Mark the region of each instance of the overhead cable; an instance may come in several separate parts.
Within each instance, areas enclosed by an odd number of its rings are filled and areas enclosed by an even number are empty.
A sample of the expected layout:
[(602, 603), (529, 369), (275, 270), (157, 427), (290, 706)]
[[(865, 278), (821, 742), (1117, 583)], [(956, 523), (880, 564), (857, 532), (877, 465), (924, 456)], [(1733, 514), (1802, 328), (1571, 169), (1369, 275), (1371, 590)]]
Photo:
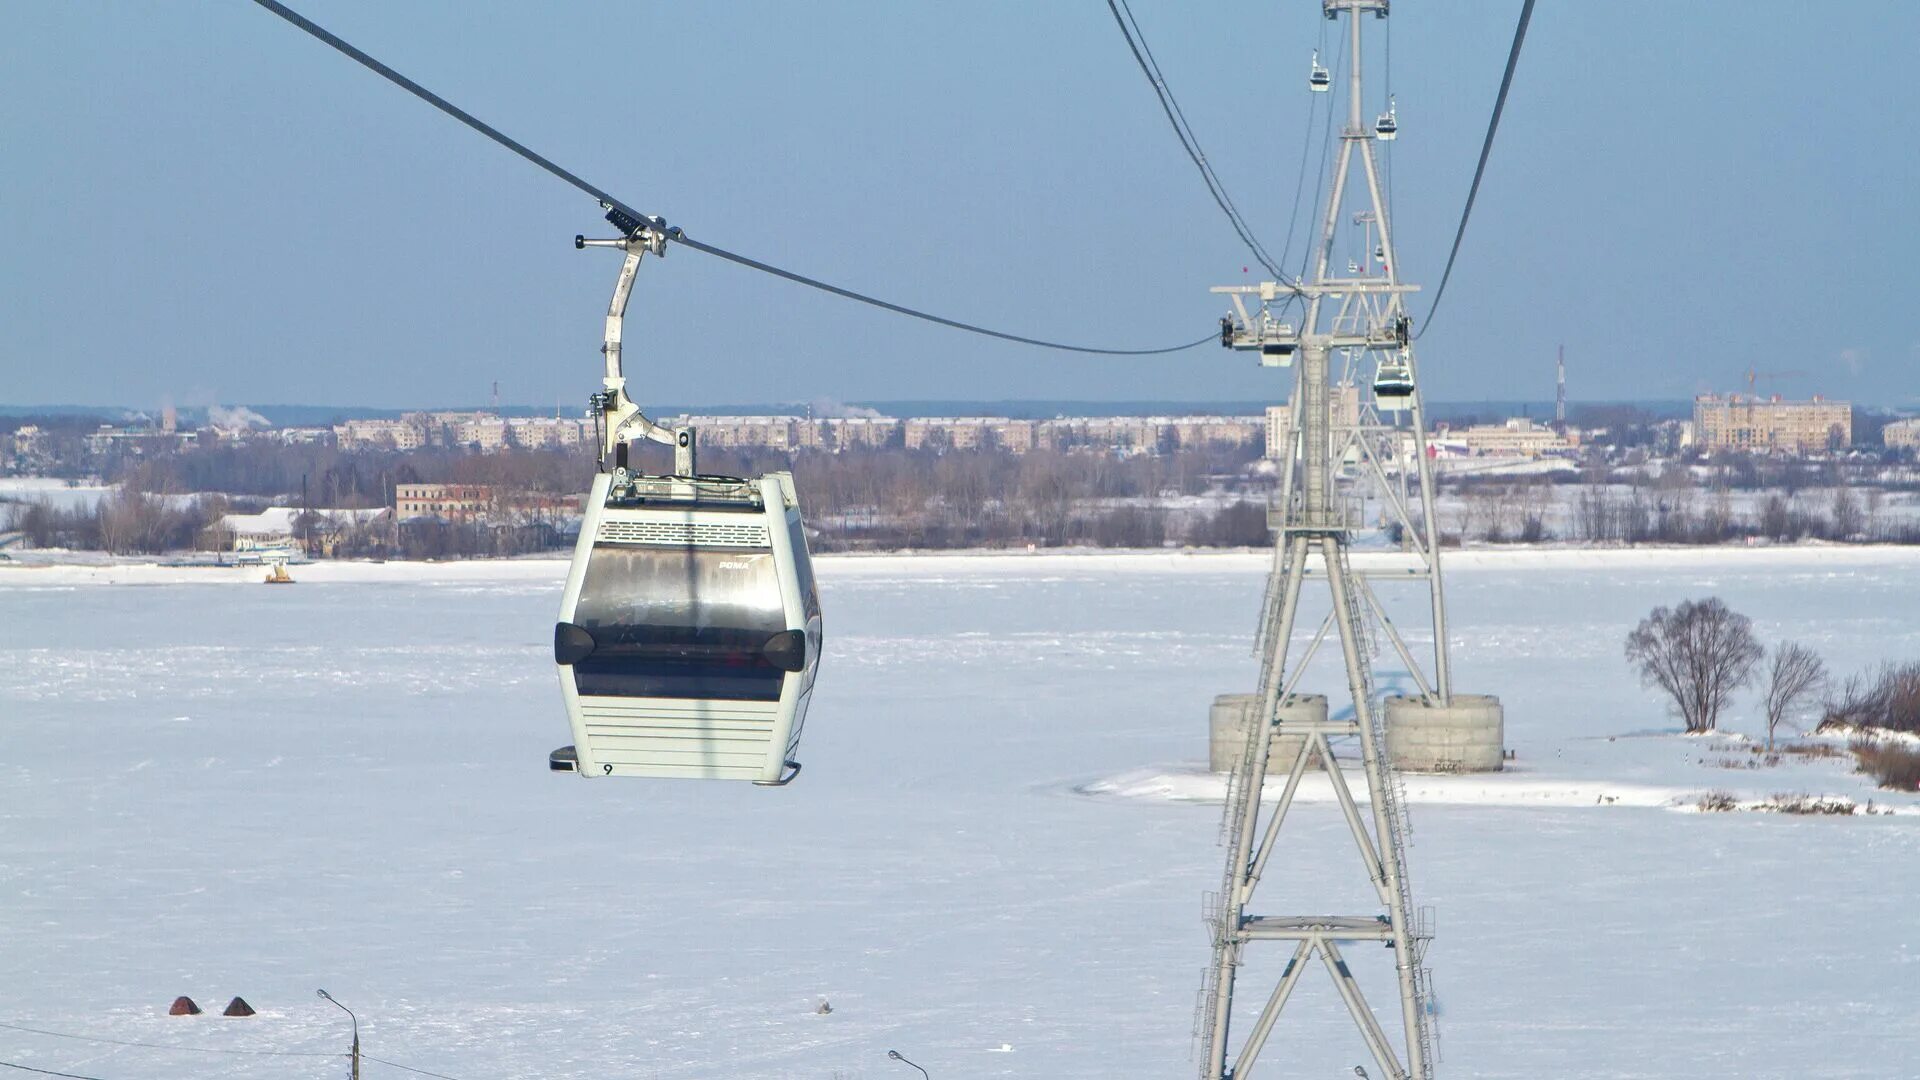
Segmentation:
[(1524, 0), (1499, 90), (1482, 146), (1474, 175), (1441, 280), (1418, 336), (1424, 336), (1444, 295), (1484, 173), (1517, 65), (1535, 1)]
[(4, 1061), (0, 1061), (0, 1067), (49, 1076), (68, 1078), (68, 1080), (101, 1080), (101, 1078), (86, 1076), (78, 1074), (46, 1069)]
[(672, 241), (719, 258), (831, 294), (916, 319), (988, 337), (1055, 350), (1087, 354), (1126, 356), (1158, 355), (1192, 349), (1215, 339), (1213, 334), (1191, 342), (1158, 348), (1124, 349), (1083, 346), (1004, 332), (885, 300), (693, 240), (658, 216), (644, 214), (449, 102), (277, 0), (254, 0), (255, 3), (391, 82), (613, 210)]
[(1107, 5), (1121, 31), (1138, 66), (1146, 77), (1183, 148), (1200, 173), (1211, 195), (1237, 234), (1258, 262), (1279, 281), (1297, 290), (1297, 286), (1270, 256), (1256, 238), (1208, 161), (1150, 51), (1126, 0), (1107, 0)]
[(1163, 348), (1145, 349), (1107, 349), (1064, 344), (1000, 331), (939, 316), (861, 294), (680, 235), (676, 240), (683, 245), (734, 263), (823, 291), (930, 322), (994, 338), (1058, 350), (1109, 355), (1155, 355), (1183, 351), (1218, 339), (1218, 333), (1211, 333), (1195, 341)]
[(446, 1074), (431, 1071), (368, 1055), (362, 1054), (363, 1060), (402, 1070), (409, 1073), (436, 1078), (436, 1080), (459, 1080)]
[(98, 1044), (158, 1049), (183, 1052), (259, 1056), (324, 1058), (344, 1056), (336, 1052), (275, 1050), (201, 1047), (121, 1039), (64, 1032), (0, 1021), (0, 1028)]

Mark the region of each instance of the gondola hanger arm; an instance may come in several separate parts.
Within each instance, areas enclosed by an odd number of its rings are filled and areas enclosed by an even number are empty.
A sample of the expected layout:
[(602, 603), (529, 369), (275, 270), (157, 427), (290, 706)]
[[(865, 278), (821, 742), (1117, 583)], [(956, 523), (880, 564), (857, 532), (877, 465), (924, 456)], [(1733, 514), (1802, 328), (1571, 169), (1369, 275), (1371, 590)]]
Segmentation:
[(622, 355), (625, 314), (643, 257), (650, 253), (664, 258), (667, 242), (680, 232), (656, 218), (636, 218), (618, 205), (602, 202), (608, 220), (625, 235), (612, 239), (589, 239), (582, 235), (575, 235), (576, 250), (590, 247), (619, 249), (625, 256), (611, 299), (605, 323), (603, 350), (605, 369), (602, 391), (594, 396), (594, 405), (603, 417), (604, 440), (601, 449), (602, 461), (614, 457), (619, 446), (631, 438), (642, 438), (676, 447), (676, 472), (690, 474), (693, 470), (693, 437), (689, 429), (668, 429), (647, 418), (627, 392)]

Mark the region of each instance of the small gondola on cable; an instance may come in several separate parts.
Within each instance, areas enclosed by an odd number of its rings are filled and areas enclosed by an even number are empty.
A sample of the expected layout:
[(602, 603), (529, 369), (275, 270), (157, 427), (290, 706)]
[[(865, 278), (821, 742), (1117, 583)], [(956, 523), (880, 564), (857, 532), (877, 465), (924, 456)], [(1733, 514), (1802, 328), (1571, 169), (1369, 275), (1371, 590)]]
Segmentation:
[(1376, 121), (1375, 132), (1377, 139), (1384, 141), (1392, 141), (1398, 138), (1397, 107), (1390, 97), (1388, 110), (1379, 115)]
[[(589, 493), (554, 635), (554, 655), (575, 743), (549, 754), (549, 768), (588, 775), (747, 780), (765, 786), (785, 785), (801, 771), (795, 756), (820, 657), (823, 625), (798, 502), (790, 473), (778, 472), (751, 478), (699, 474), (695, 469), (696, 434), (691, 427), (666, 428), (649, 420), (627, 394), (620, 356), (625, 310), (642, 256), (661, 255), (673, 233), (655, 219), (639, 220), (611, 206), (607, 216), (624, 235), (610, 241), (576, 237), (576, 247), (616, 247), (626, 255), (606, 319), (604, 388), (592, 398), (602, 456)], [(657, 476), (640, 469), (637, 440), (672, 445), (674, 468)]]
[(1380, 360), (1377, 365), (1373, 388), (1376, 407), (1384, 411), (1398, 412), (1409, 408), (1415, 387), (1410, 351), (1402, 349)]

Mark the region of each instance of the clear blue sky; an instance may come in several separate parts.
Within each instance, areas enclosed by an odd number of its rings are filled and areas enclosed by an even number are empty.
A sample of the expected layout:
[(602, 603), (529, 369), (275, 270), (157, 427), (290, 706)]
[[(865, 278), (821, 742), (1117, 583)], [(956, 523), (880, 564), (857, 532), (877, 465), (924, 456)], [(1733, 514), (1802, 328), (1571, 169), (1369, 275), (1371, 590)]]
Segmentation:
[[(596, 385), (598, 328), (617, 258), (570, 247), (575, 232), (605, 233), (592, 202), (240, 0), (146, 5), (21, 1), (0, 11), (0, 402), (430, 404), (482, 401), (496, 378), (507, 402), (577, 406)], [(1183, 156), (1101, 1), (506, 5), (295, 0), (304, 13), (604, 187), (714, 243), (886, 296), (1021, 332), (1117, 345), (1166, 344), (1205, 334), (1222, 309), (1206, 286), (1241, 280), (1246, 257)], [(1815, 372), (1776, 388), (1906, 405), (1920, 401), (1920, 327), (1912, 318), (1919, 3), (1541, 1), (1466, 249), (1422, 358), (1429, 399), (1549, 398), (1554, 345), (1566, 343), (1574, 399), (1669, 398), (1740, 386), (1747, 366)], [(915, 324), (679, 250), (645, 268), (629, 322), (629, 368), (642, 401), (718, 403), (926, 398), (1257, 399), (1283, 395), (1279, 379), (1218, 348), (1144, 360), (1067, 357)], [(1216, 167), (1269, 247), (1284, 239), (1308, 105), (1306, 57), (1321, 27), (1315, 0), (1133, 0), (1140, 23)], [(1408, 278), (1436, 285), (1505, 55), (1519, 0), (1405, 0), (1395, 5), (1392, 76), (1404, 134), (1393, 150), (1398, 240)]]

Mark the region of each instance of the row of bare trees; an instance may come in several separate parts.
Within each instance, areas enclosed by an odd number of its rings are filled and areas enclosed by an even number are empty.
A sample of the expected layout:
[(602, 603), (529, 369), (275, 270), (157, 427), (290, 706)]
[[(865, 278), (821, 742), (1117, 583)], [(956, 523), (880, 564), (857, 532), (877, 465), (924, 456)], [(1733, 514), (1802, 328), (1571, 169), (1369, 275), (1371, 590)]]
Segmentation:
[(192, 548), (205, 530), (229, 510), (227, 500), (217, 495), (182, 499), (167, 498), (121, 487), (91, 505), (60, 506), (43, 499), (0, 507), (0, 526), (19, 531), (31, 547), (105, 551), (115, 554), (151, 554)]
[(1732, 610), (1716, 596), (1701, 601), (1687, 600), (1673, 608), (1657, 607), (1629, 633), (1624, 647), (1627, 660), (1639, 673), (1643, 684), (1664, 692), (1690, 733), (1712, 732), (1736, 692), (1760, 679), (1763, 683), (1763, 708), (1768, 750), (1772, 750), (1778, 728), (1802, 717), (1821, 695), (1830, 681), (1824, 662), (1814, 650), (1793, 641), (1781, 641), (1770, 651), (1760, 644), (1747, 617)]
[(1881, 747), (1881, 736), (1888, 732), (1920, 735), (1920, 663), (1885, 664), (1869, 673), (1849, 677), (1836, 688), (1820, 655), (1803, 644), (1784, 640), (1768, 651), (1755, 637), (1749, 619), (1714, 597), (1655, 609), (1626, 637), (1625, 654), (1645, 685), (1664, 693), (1690, 733), (1712, 732), (1737, 691), (1759, 682), (1768, 751), (1773, 750), (1778, 731), (1818, 717), (1818, 730), (1854, 734), (1862, 739), (1855, 749), (1864, 769), (1878, 776), (1882, 784), (1912, 788), (1908, 771), (1920, 769), (1920, 755), (1911, 747)]
[(1920, 523), (1884, 514), (1884, 493), (1876, 487), (1860, 491), (1845, 486), (1793, 496), (1778, 492), (1768, 495), (1748, 512), (1737, 508), (1728, 488), (1701, 489), (1663, 484), (1557, 486), (1544, 480), (1464, 483), (1453, 487), (1443, 529), (1458, 539), (1491, 543), (1532, 542), (1560, 539), (1599, 544), (1718, 544), (1747, 539), (1920, 542)]

